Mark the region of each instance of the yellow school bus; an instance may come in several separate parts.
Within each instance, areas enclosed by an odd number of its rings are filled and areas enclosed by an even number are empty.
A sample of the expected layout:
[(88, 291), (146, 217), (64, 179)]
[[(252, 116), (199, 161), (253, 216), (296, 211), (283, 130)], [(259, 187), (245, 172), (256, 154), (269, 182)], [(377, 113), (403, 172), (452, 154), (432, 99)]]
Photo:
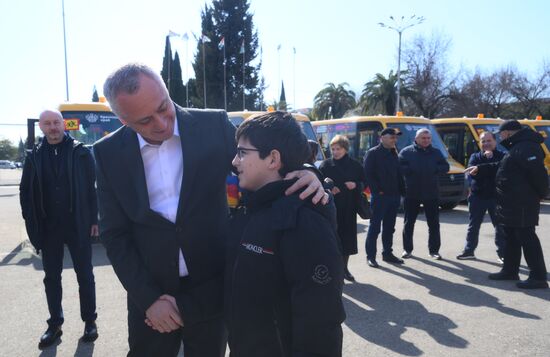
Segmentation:
[[(484, 118), (481, 115), (477, 118), (470, 118), (466, 117), (460, 118), (454, 118), (434, 119), (432, 121), (446, 146), (450, 155), (462, 165), (467, 166), (469, 159), (472, 154), (481, 150), (480, 135), (485, 131), (496, 133), (499, 126), (503, 121), (502, 119)], [(500, 144), (500, 137), (495, 134), (499, 150), (506, 151)]]
[(69, 132), (72, 137), (86, 145), (92, 145), (98, 140), (122, 126), (122, 124), (106, 102), (94, 102), (92, 103), (64, 103), (59, 105), (58, 109), (61, 113), (65, 122), (65, 130)]
[[(238, 185), (238, 180), (236, 176), (230, 175), (227, 179), (227, 194), (229, 206), (233, 208), (237, 205), (240, 195)], [(257, 111), (239, 111), (235, 112), (228, 112), (228, 119), (237, 127), (245, 121), (252, 117), (267, 112)], [(309, 119), (307, 116), (299, 113), (291, 113), (298, 123), (307, 138), (313, 140), (317, 140), (313, 129)], [(324, 158), (322, 150), (319, 150), (316, 160), (316, 164), (321, 162)]]
[(439, 176), (440, 190), (440, 207), (447, 209), (454, 208), (458, 203), (466, 198), (467, 190), (467, 183), (463, 173), (464, 167), (451, 157), (431, 121), (425, 118), (405, 116), (380, 116), (360, 116), (338, 119), (315, 121), (312, 124), (320, 144), (326, 156), (330, 156), (329, 142), (336, 134), (345, 135), (350, 141), (349, 155), (353, 158), (362, 162), (365, 154), (369, 149), (379, 143), (379, 134), (385, 128), (389, 127), (396, 128), (402, 133), (397, 142), (397, 149), (400, 150), (414, 142), (416, 131), (423, 128), (429, 129), (432, 134), (432, 146), (439, 149), (450, 165), (450, 170), (447, 174), (443, 174)]
[[(63, 116), (65, 129), (71, 136), (88, 146), (92, 145), (99, 139), (122, 126), (117, 116), (112, 112), (110, 107), (104, 100), (104, 98), (100, 98), (101, 102), (77, 103), (64, 103), (59, 105), (58, 109)], [(36, 142), (35, 135), (38, 119), (27, 119), (27, 126), (28, 135), (27, 144), (27, 148), (31, 149)]]

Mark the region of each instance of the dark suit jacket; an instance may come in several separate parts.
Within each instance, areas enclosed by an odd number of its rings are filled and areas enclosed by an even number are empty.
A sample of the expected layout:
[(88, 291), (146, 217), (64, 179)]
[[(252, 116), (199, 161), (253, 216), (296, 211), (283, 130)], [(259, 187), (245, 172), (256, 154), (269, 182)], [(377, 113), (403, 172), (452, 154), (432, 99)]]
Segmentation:
[[(225, 181), (236, 151), (235, 130), (224, 111), (182, 109), (176, 105), (177, 122), (181, 138), (184, 164), (182, 185), (176, 223), (172, 223), (150, 209), (143, 164), (136, 132), (125, 126), (95, 144), (94, 151), (96, 161), (100, 235), (116, 274), (128, 293), (128, 302), (143, 312), (164, 293), (175, 296), (185, 324), (189, 325), (221, 315), (223, 303), (224, 234), (228, 217)], [(184, 289), (180, 289), (178, 261), (180, 247), (183, 253), (189, 272)]]

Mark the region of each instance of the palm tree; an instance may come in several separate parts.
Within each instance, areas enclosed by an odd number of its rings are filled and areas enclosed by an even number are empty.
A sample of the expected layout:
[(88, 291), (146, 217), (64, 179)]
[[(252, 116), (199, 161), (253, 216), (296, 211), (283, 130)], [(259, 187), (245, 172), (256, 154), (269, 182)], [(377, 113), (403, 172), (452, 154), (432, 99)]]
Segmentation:
[[(381, 73), (377, 73), (374, 78), (374, 79), (366, 83), (362, 92), (359, 103), (365, 113), (369, 109), (374, 109), (378, 108), (383, 110), (383, 114), (390, 115), (394, 115), (395, 113), (397, 97), (396, 91), (397, 79), (397, 74), (390, 70), (388, 77), (384, 77)], [(401, 89), (401, 99), (409, 95), (409, 91), (402, 84)], [(401, 77), (403, 77), (405, 71), (401, 71)]]
[(321, 119), (338, 118), (343, 116), (346, 111), (355, 107), (356, 105), (355, 94), (353, 91), (346, 89), (349, 83), (341, 83), (336, 86), (334, 83), (327, 83), (325, 88), (318, 92), (314, 99), (314, 117)]

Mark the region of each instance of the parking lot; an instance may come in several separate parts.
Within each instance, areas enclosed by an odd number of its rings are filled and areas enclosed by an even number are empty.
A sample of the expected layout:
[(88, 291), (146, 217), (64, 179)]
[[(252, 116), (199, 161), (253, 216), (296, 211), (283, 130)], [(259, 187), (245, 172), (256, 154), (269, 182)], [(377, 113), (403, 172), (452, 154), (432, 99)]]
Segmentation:
[[(493, 240), (493, 229), (487, 219), (482, 227), (476, 261), (459, 261), (454, 258), (461, 250), (464, 243), (468, 215), (466, 206), (460, 206), (454, 210), (441, 212), (442, 262), (429, 259), (427, 244), (427, 228), (424, 217), (420, 215), (415, 232), (415, 255), (402, 266), (389, 265), (379, 259), (380, 269), (369, 268), (366, 264), (363, 248), (368, 221), (358, 222), (360, 254), (351, 257), (350, 269), (357, 279), (356, 283), (346, 283), (344, 297), (347, 319), (344, 324), (344, 356), (548, 356), (550, 349), (550, 290), (521, 291), (511, 282), (495, 282), (487, 279), (487, 273), (499, 271)], [(70, 259), (66, 253), (63, 278), (64, 290), (63, 304), (65, 315), (64, 334), (60, 344), (43, 351), (37, 349), (38, 340), (46, 327), (47, 310), (42, 281), (41, 261), (26, 242), (26, 236), (19, 208), (18, 186), (0, 185), (0, 292), (0, 356), (123, 356), (127, 354), (126, 295), (112, 270), (101, 244), (94, 244), (93, 251), (97, 292), (99, 339), (93, 344), (81, 344), (78, 340), (84, 328), (79, 316), (78, 290)], [(543, 203), (541, 223), (537, 230), (548, 262), (550, 255), (550, 203)], [(397, 223), (394, 248), (397, 254), (401, 254), (402, 246), (400, 237), (403, 221), (400, 213)], [(525, 278), (527, 270), (523, 261), (520, 277)]]

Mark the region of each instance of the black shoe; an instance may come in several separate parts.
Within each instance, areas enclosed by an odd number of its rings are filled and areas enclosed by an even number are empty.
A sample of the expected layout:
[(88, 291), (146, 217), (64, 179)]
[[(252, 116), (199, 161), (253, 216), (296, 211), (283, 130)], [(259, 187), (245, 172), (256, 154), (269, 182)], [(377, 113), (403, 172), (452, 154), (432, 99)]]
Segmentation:
[(345, 271), (344, 274), (344, 279), (351, 282), (355, 282), (355, 278), (354, 277), (349, 271)]
[(545, 280), (537, 280), (528, 278), (527, 280), (521, 281), (517, 283), (516, 284), (517, 287), (523, 289), (546, 289), (549, 287), (547, 281)]
[(467, 252), (465, 251), (456, 257), (456, 259), (461, 260), (468, 260), (475, 259), (475, 254), (474, 256), (473, 252)]
[(515, 281), (519, 280), (519, 276), (516, 272), (516, 274), (503, 272), (501, 270), (501, 272), (489, 274), (488, 278), (491, 280), (511, 280)]
[(56, 327), (48, 327), (48, 328), (45, 333), (41, 336), (38, 348), (41, 349), (48, 347), (52, 345), (59, 340), (63, 333), (61, 329), (62, 328), (58, 326)]
[(387, 255), (383, 255), (383, 261), (390, 263), (399, 264), (403, 264), (404, 262), (403, 260), (398, 258), (394, 255), (393, 254), (389, 254)]
[(438, 253), (430, 253), (430, 257), (435, 260), (442, 260), (442, 258), (440, 254)]
[(407, 252), (405, 251), (403, 252), (401, 257), (405, 259), (408, 259), (412, 257), (412, 253), (411, 252)]
[(95, 341), (98, 337), (97, 326), (94, 320), (89, 322), (86, 322), (85, 325), (84, 333), (81, 339), (82, 339), (83, 342), (91, 342)]
[(367, 262), (370, 267), (374, 268), (378, 268), (379, 266), (379, 265), (376, 261), (375, 259), (371, 259), (367, 258)]

